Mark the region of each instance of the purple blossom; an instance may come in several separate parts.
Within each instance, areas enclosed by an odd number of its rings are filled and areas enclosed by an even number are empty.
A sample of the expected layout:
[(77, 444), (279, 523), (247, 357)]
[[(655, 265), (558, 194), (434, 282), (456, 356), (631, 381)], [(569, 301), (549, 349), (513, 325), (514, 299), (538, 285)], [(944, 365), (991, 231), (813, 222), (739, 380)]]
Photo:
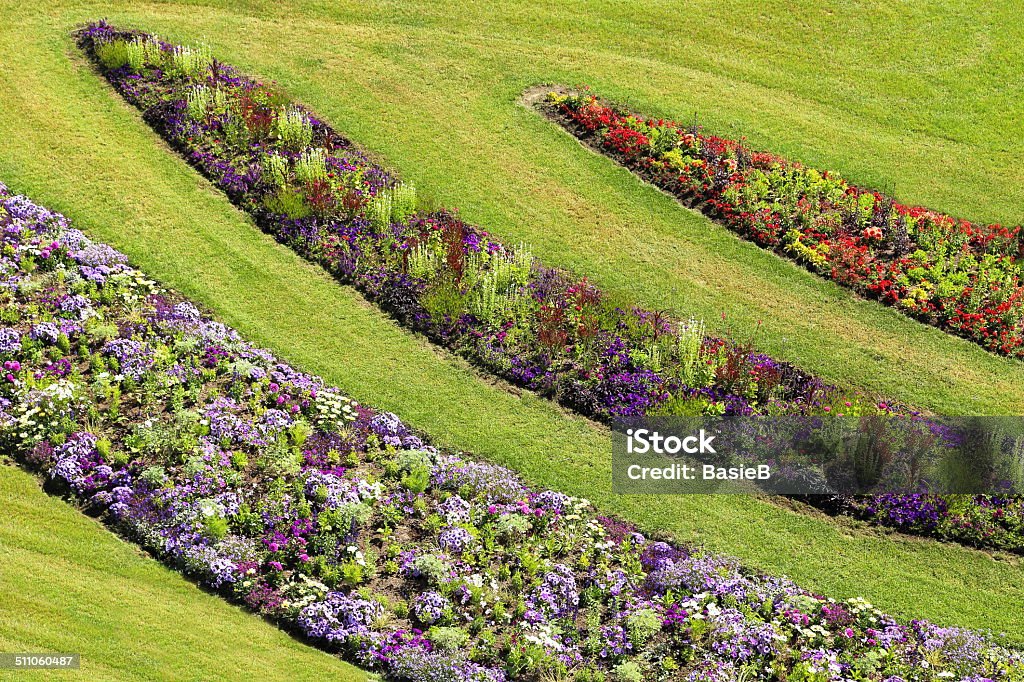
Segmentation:
[(336, 643), (347, 643), (351, 638), (367, 636), (375, 619), (382, 615), (383, 609), (378, 603), (358, 597), (352, 597), (339, 592), (330, 592), (323, 601), (316, 602), (302, 609), (297, 621), (300, 628), (308, 636)]
[(550, 613), (554, 617), (559, 618), (573, 615), (578, 608), (580, 597), (574, 573), (569, 567), (561, 564), (556, 564), (551, 571), (545, 574), (539, 586), (532, 592), (529, 601), (534, 610)]
[(439, 593), (433, 591), (429, 591), (421, 594), (415, 599), (412, 606), (412, 610), (418, 620), (423, 624), (430, 625), (436, 622), (441, 618), (445, 611), (451, 607), (451, 602)]
[(118, 361), (121, 374), (137, 381), (142, 379), (145, 374), (151, 369), (155, 361), (155, 350), (150, 346), (142, 342), (130, 339), (115, 339), (108, 342), (103, 349), (104, 354), (114, 357)]
[(456, 526), (449, 526), (441, 531), (438, 536), (437, 543), (439, 547), (453, 554), (460, 554), (470, 547), (473, 542), (473, 537), (471, 533), (462, 527)]
[(0, 354), (14, 354), (21, 350), (22, 346), (21, 341), (21, 335), (16, 329), (10, 328), (0, 328)]
[(412, 646), (401, 649), (388, 659), (388, 667), (394, 678), (414, 682), (506, 682), (505, 673), (498, 669), (486, 667), (466, 660), (458, 653), (432, 651)]
[(45, 322), (34, 325), (30, 330), (29, 337), (33, 340), (39, 341), (48, 345), (53, 345), (57, 343), (60, 337), (61, 333), (60, 327), (53, 323)]

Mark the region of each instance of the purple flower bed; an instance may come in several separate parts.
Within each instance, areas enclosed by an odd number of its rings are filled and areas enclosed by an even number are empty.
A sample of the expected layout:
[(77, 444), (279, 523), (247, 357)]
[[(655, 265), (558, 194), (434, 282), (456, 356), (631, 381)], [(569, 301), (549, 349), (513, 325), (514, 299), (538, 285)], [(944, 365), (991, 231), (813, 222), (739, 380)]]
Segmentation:
[(942, 496), (930, 494), (892, 495), (849, 498), (841, 500), (844, 512), (907, 532), (954, 541), (978, 547), (998, 548), (1020, 554), (1024, 549), (1024, 497), (1008, 495), (968, 495)]
[[(41, 473), (50, 489), (67, 495), (166, 562), (198, 581), (333, 652), (394, 679), (416, 682), (534, 680), (616, 681), (669, 680), (1019, 680), (1024, 672), (1022, 656), (992, 636), (915, 621), (903, 624), (858, 599), (838, 602), (804, 591), (786, 579), (750, 574), (731, 559), (648, 539), (627, 524), (598, 515), (586, 500), (529, 488), (508, 470), (435, 449), (393, 415), (359, 405), (319, 379), (293, 369), (131, 268), (117, 255), (117, 268), (98, 273), (92, 253), (117, 253), (89, 240), (62, 217), (0, 187), (0, 355), (6, 374), (0, 382), (0, 448)], [(33, 335), (39, 327), (59, 332)]]
[[(143, 33), (119, 30), (102, 22), (80, 31), (80, 44), (119, 93), (143, 112), (144, 119), (271, 235), (355, 287), (403, 323), (501, 377), (556, 400), (585, 415), (608, 422), (616, 417), (652, 414), (757, 414), (773, 412), (853, 415), (891, 410), (888, 403), (830, 386), (741, 342), (706, 336), (702, 324), (636, 308), (621, 309), (583, 276), (539, 264), (524, 247), (512, 248), (448, 212), (418, 213), (415, 193), (318, 118), (277, 91), (242, 74), (204, 52), (169, 44)], [(177, 55), (184, 49), (192, 59), (183, 65)]]

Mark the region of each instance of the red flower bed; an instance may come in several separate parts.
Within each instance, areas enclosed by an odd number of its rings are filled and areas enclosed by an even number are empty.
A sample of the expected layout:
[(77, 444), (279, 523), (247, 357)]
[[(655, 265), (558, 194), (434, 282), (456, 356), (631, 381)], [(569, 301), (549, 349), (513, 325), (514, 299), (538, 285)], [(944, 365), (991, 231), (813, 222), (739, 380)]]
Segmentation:
[(751, 241), (790, 257), (816, 272), (869, 297), (875, 298), (913, 317), (978, 343), (989, 351), (1018, 358), (1024, 356), (1024, 243), (1021, 226), (983, 225), (956, 218), (921, 207), (906, 206), (881, 193), (852, 185), (834, 173), (812, 169), (769, 153), (749, 151), (742, 142), (704, 134), (698, 128), (660, 119), (645, 119), (608, 105), (589, 94), (562, 95), (552, 92), (545, 105), (548, 112), (578, 137), (601, 149), (649, 181), (670, 192)]

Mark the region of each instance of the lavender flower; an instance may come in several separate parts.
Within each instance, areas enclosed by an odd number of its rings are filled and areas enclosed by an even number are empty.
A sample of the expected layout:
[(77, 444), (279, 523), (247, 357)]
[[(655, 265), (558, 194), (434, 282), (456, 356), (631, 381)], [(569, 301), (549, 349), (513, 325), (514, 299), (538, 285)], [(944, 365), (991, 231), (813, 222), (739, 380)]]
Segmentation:
[(465, 660), (460, 654), (427, 650), (414, 647), (407, 647), (399, 651), (388, 660), (388, 667), (394, 678), (414, 682), (506, 682), (505, 673), (498, 669), (490, 668)]
[(331, 592), (325, 599), (303, 608), (298, 618), (298, 625), (307, 636), (335, 643), (346, 643), (352, 638), (368, 636), (374, 620), (382, 615), (383, 610), (380, 604), (358, 597), (349, 596), (339, 592)]
[(419, 595), (413, 602), (412, 610), (418, 620), (423, 624), (430, 625), (437, 622), (451, 605), (450, 601), (439, 593), (431, 591)]
[(473, 536), (464, 528), (457, 526), (449, 526), (441, 531), (438, 536), (437, 543), (439, 547), (453, 554), (460, 554), (470, 547), (473, 542)]
[(21, 350), (22, 346), (21, 341), (21, 335), (16, 329), (10, 328), (0, 328), (0, 355), (6, 354), (8, 355), (16, 353)]
[(60, 327), (53, 323), (45, 322), (34, 325), (30, 330), (29, 337), (33, 340), (39, 341), (48, 345), (53, 345), (57, 343), (60, 337), (61, 333)]
[(130, 339), (114, 339), (106, 344), (103, 349), (104, 354), (114, 357), (119, 363), (121, 374), (137, 381), (142, 379), (155, 362), (155, 353), (152, 347), (142, 342)]

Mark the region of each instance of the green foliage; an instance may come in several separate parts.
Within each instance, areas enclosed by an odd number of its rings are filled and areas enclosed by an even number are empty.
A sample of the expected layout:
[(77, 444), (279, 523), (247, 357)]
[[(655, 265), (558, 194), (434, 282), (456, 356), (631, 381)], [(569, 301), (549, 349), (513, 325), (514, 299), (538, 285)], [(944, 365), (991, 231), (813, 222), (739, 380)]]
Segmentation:
[(165, 469), (160, 466), (150, 466), (142, 471), (141, 478), (152, 486), (159, 487), (163, 486), (167, 480), (167, 475)]
[(208, 516), (203, 521), (204, 534), (214, 541), (219, 541), (223, 539), (227, 536), (229, 529), (229, 523), (226, 518), (219, 516)]
[(668, 126), (650, 126), (647, 131), (649, 142), (650, 153), (655, 158), (661, 157), (671, 150), (675, 149), (679, 136), (676, 130)]
[(294, 170), (296, 178), (300, 183), (309, 184), (315, 181), (326, 181), (328, 177), (326, 163), (327, 154), (325, 150), (318, 148), (305, 150), (295, 163)]
[(288, 159), (278, 154), (273, 154), (269, 153), (264, 155), (261, 161), (262, 173), (264, 180), (276, 187), (281, 188), (287, 184), (289, 179), (289, 164)]
[(364, 210), (366, 216), (373, 227), (379, 231), (383, 231), (390, 226), (393, 206), (393, 201), (390, 192), (386, 191), (382, 191), (370, 199)]
[(313, 431), (312, 427), (306, 421), (300, 420), (290, 426), (288, 432), (289, 438), (292, 444), (297, 448), (301, 448)]
[(306, 114), (299, 109), (291, 107), (281, 109), (278, 113), (274, 123), (274, 133), (277, 139), (283, 147), (296, 151), (304, 150), (312, 141), (313, 135), (313, 129)]
[(518, 515), (503, 515), (497, 520), (496, 531), (498, 537), (505, 539), (511, 542), (515, 542), (518, 538), (523, 536), (531, 530), (531, 525), (527, 519)]
[(430, 477), (429, 469), (425, 467), (416, 467), (401, 478), (401, 485), (415, 494), (423, 493), (429, 487)]
[(644, 682), (644, 676), (638, 664), (633, 661), (627, 661), (616, 666), (614, 670), (614, 678), (616, 682)]
[(444, 257), (434, 241), (418, 245), (408, 252), (407, 271), (410, 276), (427, 280), (434, 279), (444, 265)]
[(198, 85), (190, 90), (187, 96), (186, 107), (189, 116), (193, 119), (200, 120), (205, 119), (212, 100), (211, 89), (204, 85)]
[(709, 371), (708, 358), (704, 344), (706, 336), (706, 328), (702, 321), (692, 319), (687, 323), (680, 326), (678, 337), (678, 353), (680, 372), (680, 378), (684, 385), (694, 387), (704, 387), (710, 385), (713, 379), (713, 366)]
[(628, 616), (626, 625), (630, 640), (637, 649), (641, 649), (651, 638), (661, 630), (662, 625), (660, 616), (654, 609), (643, 609), (632, 613)]
[(210, 114), (223, 115), (228, 112), (228, 103), (227, 94), (220, 87), (212, 88), (205, 85), (197, 85), (189, 90), (186, 97), (186, 111), (191, 118), (197, 120), (205, 120)]
[(414, 186), (406, 183), (400, 183), (389, 190), (391, 197), (391, 217), (394, 222), (401, 222), (406, 220), (416, 212), (417, 208), (417, 194)]
[(206, 74), (213, 64), (213, 58), (209, 48), (205, 47), (196, 48), (187, 46), (176, 46), (170, 54), (167, 69), (171, 74), (190, 79), (197, 79)]
[(239, 471), (245, 470), (249, 464), (248, 455), (243, 451), (234, 451), (231, 456), (231, 463), (234, 468)]
[[(117, 337), (120, 332), (116, 325), (110, 324), (106, 324), (94, 318), (86, 322), (85, 329), (88, 336), (96, 342), (100, 344)], [(91, 357), (102, 360), (102, 356), (95, 355)]]
[(525, 247), (521, 246), (514, 251), (495, 254), (488, 263), (489, 268), (478, 273), (468, 297), (468, 310), (480, 319), (494, 324), (501, 319), (514, 319), (517, 313), (525, 312), (529, 303), (529, 295), (523, 288), (528, 282), (533, 263), (533, 257)]
[(335, 508), (323, 510), (318, 517), (318, 526), (321, 531), (347, 535), (359, 527), (367, 523), (373, 514), (373, 509), (364, 503), (348, 503)]
[(351, 587), (358, 586), (367, 580), (369, 576), (368, 568), (363, 564), (353, 561), (346, 561), (339, 566), (341, 582)]
[(161, 50), (158, 40), (150, 37), (144, 38), (137, 37), (130, 40), (118, 39), (107, 42), (101, 42), (96, 44), (96, 54), (105, 68), (114, 69), (126, 66), (136, 72), (142, 71), (145, 67), (159, 65), (161, 61)]
[(129, 64), (129, 59), (127, 41), (121, 40), (108, 41), (97, 44), (96, 49), (97, 56), (105, 68), (110, 69), (116, 69)]
[(428, 452), (417, 450), (401, 450), (397, 454), (394, 460), (397, 472), (410, 472), (418, 470), (429, 470), (433, 462), (432, 455)]
[(312, 212), (301, 191), (287, 187), (281, 187), (276, 194), (269, 195), (264, 201), (264, 206), (272, 212), (284, 215), (291, 219), (301, 219), (309, 216)]
[(376, 229), (383, 230), (387, 228), (394, 222), (403, 222), (416, 213), (417, 205), (417, 197), (415, 188), (411, 185), (404, 183), (400, 183), (394, 187), (382, 190), (369, 200), (365, 209), (366, 215)]
[(234, 146), (248, 146), (252, 141), (252, 135), (248, 127), (243, 119), (237, 115), (233, 114), (224, 117), (221, 124), (227, 144)]
[(456, 319), (466, 308), (467, 295), (452, 278), (439, 278), (433, 282), (422, 298), (421, 303), (428, 313), (437, 320)]
[(469, 642), (470, 634), (462, 628), (454, 627), (435, 627), (429, 629), (426, 636), (434, 646), (444, 651), (456, 651), (461, 649)]
[(417, 556), (413, 563), (413, 567), (424, 577), (428, 584), (435, 585), (439, 585), (447, 581), (451, 574), (451, 566), (436, 555), (425, 554)]

